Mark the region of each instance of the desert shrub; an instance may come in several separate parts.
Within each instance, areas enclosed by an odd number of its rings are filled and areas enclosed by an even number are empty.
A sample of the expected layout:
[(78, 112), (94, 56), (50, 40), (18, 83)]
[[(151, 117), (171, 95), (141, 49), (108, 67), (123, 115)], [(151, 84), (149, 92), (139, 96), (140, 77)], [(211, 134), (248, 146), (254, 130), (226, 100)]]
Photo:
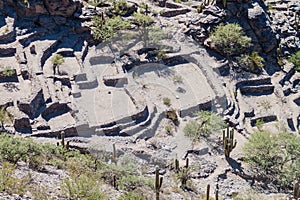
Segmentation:
[(15, 70), (10, 67), (6, 67), (1, 73), (2, 77), (3, 76), (9, 77), (14, 75), (15, 74)]
[(92, 20), (92, 26), (93, 36), (95, 40), (100, 40), (104, 41), (110, 38), (114, 37), (119, 30), (126, 29), (129, 27), (130, 27), (130, 22), (124, 20), (120, 17), (118, 16), (106, 19), (100, 16), (95, 16)]
[(291, 56), (288, 60), (290, 62), (294, 64), (296, 68), (297, 71), (300, 71), (300, 50), (298, 51)]
[(52, 58), (51, 60), (53, 65), (59, 66), (60, 65), (64, 63), (64, 59), (62, 55), (58, 54), (55, 54)]
[(123, 0), (112, 0), (113, 4), (113, 6), (111, 10), (109, 11), (111, 11), (113, 15), (125, 15), (129, 7), (127, 3), (127, 1)]
[(107, 199), (106, 195), (100, 190), (100, 182), (94, 177), (96, 176), (89, 176), (86, 174), (81, 174), (79, 177), (75, 176), (68, 178), (67, 178), (62, 181), (62, 189), (69, 199), (80, 199), (99, 200), (103, 200)]
[(2, 134), (0, 137), (0, 156), (1, 160), (7, 161), (15, 164), (19, 161), (25, 161), (25, 162), (29, 161), (31, 157), (41, 155), (42, 150), (30, 140), (25, 140), (22, 138), (13, 137), (6, 134)]
[(172, 129), (173, 129), (172, 126), (168, 125), (166, 127), (165, 125), (165, 130), (169, 133), (171, 133)]
[(300, 180), (300, 137), (292, 134), (285, 133), (281, 133), (273, 135), (266, 131), (259, 131), (252, 134), (248, 142), (244, 145), (245, 160), (252, 166), (252, 170), (257, 174), (266, 177), (271, 182), (277, 185), (283, 189), (291, 185), (294, 179)]
[(119, 188), (126, 191), (132, 191), (138, 188), (144, 187), (146, 186), (150, 187), (151, 183), (150, 180), (143, 176), (133, 175), (129, 176), (122, 176), (117, 182), (118, 188)]
[(185, 135), (194, 140), (198, 140), (201, 136), (208, 137), (212, 132), (220, 130), (224, 128), (225, 128), (225, 124), (221, 116), (209, 111), (200, 111), (196, 114), (198, 115), (196, 120), (193, 120), (186, 124), (185, 128), (184, 126), (184, 131)]
[(166, 52), (163, 50), (159, 50), (157, 54), (157, 58), (159, 59), (163, 59), (167, 57)]
[(148, 26), (154, 22), (154, 19), (151, 17), (147, 15), (137, 12), (136, 11), (133, 15), (134, 20), (137, 25), (138, 23), (138, 26), (144, 26), (142, 27)]
[(6, 192), (10, 194), (23, 194), (25, 193), (27, 189), (27, 185), (29, 182), (29, 177), (19, 178), (15, 177), (15, 172), (16, 168), (15, 165), (12, 164), (7, 162), (3, 162), (1, 167), (0, 168), (0, 192)]
[(167, 111), (166, 110), (166, 115), (167, 119), (169, 119), (175, 124), (173, 125), (177, 125), (175, 126), (179, 125), (179, 120), (177, 115), (176, 110), (172, 109)]
[(73, 157), (76, 153), (75, 151), (71, 151), (67, 152), (67, 150), (61, 147), (56, 146), (51, 144), (47, 144), (43, 145), (42, 144), (38, 144), (31, 139), (16, 137), (6, 134), (0, 134), (0, 161), (7, 161), (16, 164), (20, 161), (26, 162), (30, 168), (35, 169), (41, 169), (45, 164), (49, 164), (61, 161), (61, 162), (65, 161), (69, 157)]
[(52, 200), (51, 196), (48, 195), (46, 191), (47, 191), (46, 187), (44, 187), (40, 185), (30, 185), (29, 189), (28, 189), (34, 198), (34, 199), (45, 200)]
[(176, 75), (173, 77), (173, 81), (176, 85), (177, 84), (183, 83), (183, 79), (182, 76), (178, 75)]
[(233, 200), (249, 200), (256, 199), (265, 200), (267, 199), (263, 196), (265, 195), (262, 195), (255, 191), (251, 189), (249, 190), (248, 190), (245, 192), (241, 192), (235, 195), (232, 196)]
[(238, 63), (242, 66), (241, 67), (252, 72), (260, 72), (262, 67), (264, 66), (263, 61), (264, 63), (264, 59), (256, 52), (252, 52), (251, 54), (244, 54), (237, 58)]
[(0, 124), (3, 131), (4, 129), (4, 124), (5, 122), (9, 122), (12, 121), (12, 117), (7, 111), (5, 107), (4, 106), (0, 108)]
[(163, 101), (164, 105), (169, 106), (171, 105), (171, 100), (169, 98), (165, 97), (164, 99), (163, 97)]
[(184, 131), (185, 135), (194, 140), (197, 140), (199, 137), (200, 132), (201, 128), (201, 125), (195, 120), (193, 120), (186, 124), (185, 128), (184, 126)]
[(119, 200), (146, 200), (148, 199), (141, 194), (133, 192), (126, 192), (126, 193), (121, 195), (118, 199)]
[(212, 42), (214, 48), (221, 53), (227, 56), (238, 55), (244, 52), (251, 44), (251, 38), (245, 36), (244, 32), (241, 26), (237, 24), (233, 23), (229, 24), (221, 24), (217, 26), (210, 36), (210, 38)]
[(161, 40), (168, 38), (167, 37), (166, 31), (165, 33), (162, 29), (163, 28), (157, 27), (159, 26), (152, 25), (148, 30), (147, 34), (148, 44), (154, 47), (157, 47), (158, 44), (160, 44)]

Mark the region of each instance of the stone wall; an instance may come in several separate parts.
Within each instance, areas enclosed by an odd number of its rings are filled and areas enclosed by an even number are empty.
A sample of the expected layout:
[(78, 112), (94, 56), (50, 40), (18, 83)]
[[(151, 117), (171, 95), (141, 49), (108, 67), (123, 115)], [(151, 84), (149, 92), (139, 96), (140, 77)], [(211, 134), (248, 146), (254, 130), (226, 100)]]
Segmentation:
[(179, 111), (179, 115), (182, 119), (183, 118), (187, 116), (190, 116), (191, 117), (195, 116), (196, 113), (201, 110), (211, 110), (212, 108), (212, 102), (213, 104), (212, 100), (207, 100), (203, 102), (198, 104), (199, 105), (191, 105), (184, 108), (180, 108)]
[(19, 101), (17, 107), (18, 105), (19, 110), (23, 112), (29, 116), (30, 118), (34, 118), (38, 116), (39, 114), (39, 113), (45, 105), (44, 95), (43, 94), (43, 90), (41, 89), (36, 93), (32, 93), (35, 95), (33, 95), (27, 99), (23, 99)]

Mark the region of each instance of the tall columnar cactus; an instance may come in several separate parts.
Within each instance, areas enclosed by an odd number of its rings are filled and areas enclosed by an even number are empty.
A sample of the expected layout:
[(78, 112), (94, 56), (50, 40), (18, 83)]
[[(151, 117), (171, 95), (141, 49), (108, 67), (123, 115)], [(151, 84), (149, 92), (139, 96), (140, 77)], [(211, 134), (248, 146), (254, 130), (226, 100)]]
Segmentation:
[(66, 146), (66, 150), (69, 150), (70, 146), (70, 141), (67, 141)]
[(208, 183), (207, 187), (206, 196), (206, 200), (209, 200), (210, 186)]
[(189, 160), (190, 159), (186, 158), (186, 163), (185, 167), (188, 168), (189, 166)]
[(156, 195), (156, 200), (159, 200), (159, 196), (161, 187), (162, 186), (163, 178), (164, 177), (160, 177), (159, 174), (159, 169), (160, 168), (156, 167), (155, 174), (155, 189), (154, 187)]
[(61, 133), (61, 144), (63, 147), (64, 149), (65, 145), (65, 139), (64, 141), (65, 137), (65, 133), (63, 130)]
[(112, 158), (113, 162), (117, 163), (116, 162), (116, 150), (115, 143), (113, 143), (113, 149)]
[(178, 159), (175, 159), (175, 173), (178, 173), (180, 169), (179, 168), (179, 163)]
[(223, 0), (223, 5), (225, 9), (227, 6), (227, 0)]
[(294, 193), (293, 191), (294, 195), (293, 193), (293, 198), (297, 200), (300, 196), (300, 187), (298, 182), (296, 181), (294, 185)]
[(215, 195), (215, 200), (218, 200), (219, 199), (218, 190), (217, 188)]
[(223, 141), (224, 153), (226, 158), (229, 158), (231, 151), (235, 148), (237, 143), (236, 139), (234, 139), (234, 130), (233, 128), (230, 132), (229, 127), (228, 125), (225, 133), (225, 130), (223, 130)]

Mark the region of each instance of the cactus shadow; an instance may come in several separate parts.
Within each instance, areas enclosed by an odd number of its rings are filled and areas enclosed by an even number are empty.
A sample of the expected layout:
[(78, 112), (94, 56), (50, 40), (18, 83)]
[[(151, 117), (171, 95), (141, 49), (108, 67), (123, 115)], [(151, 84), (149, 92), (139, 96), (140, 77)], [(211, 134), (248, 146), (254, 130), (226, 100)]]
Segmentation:
[(232, 170), (237, 171), (242, 173), (244, 172), (244, 168), (240, 165), (242, 164), (238, 162), (234, 159), (230, 157), (228, 158), (226, 158), (226, 160), (230, 166), (231, 166)]

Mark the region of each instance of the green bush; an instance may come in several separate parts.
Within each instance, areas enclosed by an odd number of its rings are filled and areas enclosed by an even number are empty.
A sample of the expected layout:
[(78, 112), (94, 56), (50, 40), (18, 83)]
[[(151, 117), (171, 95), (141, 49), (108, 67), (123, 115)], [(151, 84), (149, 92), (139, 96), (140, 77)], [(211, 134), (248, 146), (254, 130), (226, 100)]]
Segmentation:
[(117, 183), (118, 187), (119, 188), (126, 191), (132, 191), (138, 188), (144, 187), (146, 186), (150, 187), (150, 185), (152, 182), (150, 184), (150, 180), (142, 176), (135, 175), (131, 175), (129, 176), (123, 176), (119, 179), (118, 179)]
[(6, 192), (10, 194), (25, 194), (25, 191), (26, 193), (28, 183), (30, 182), (29, 177), (19, 178), (15, 177), (15, 172), (16, 168), (15, 165), (12, 164), (7, 162), (3, 162), (1, 167), (0, 170), (0, 192)]
[(209, 111), (200, 111), (196, 114), (198, 115), (196, 120), (193, 120), (186, 124), (183, 131), (184, 131), (185, 135), (194, 140), (194, 141), (198, 140), (201, 136), (208, 137), (212, 132), (221, 130), (221, 129), (225, 128), (225, 124), (221, 116)]
[(32, 141), (26, 140), (22, 138), (13, 137), (6, 134), (4, 134), (0, 136), (0, 156), (1, 160), (7, 161), (15, 164), (19, 161), (23, 161), (25, 162), (29, 161), (32, 156), (42, 155), (41, 154), (41, 149), (36, 145), (34, 145)]
[(48, 144), (42, 145), (37, 143), (30, 139), (20, 137), (16, 137), (6, 134), (0, 134), (0, 161), (7, 161), (16, 164), (20, 161), (26, 162), (30, 168), (35, 169), (41, 169), (46, 163), (50, 164), (52, 160), (64, 160), (71, 155), (71, 152), (65, 152), (66, 150), (60, 147), (54, 145)]
[(165, 125), (165, 130), (169, 133), (171, 133), (172, 129), (173, 129), (172, 126), (168, 125), (166, 127)]
[(174, 125), (178, 126), (179, 125), (179, 121), (176, 110), (172, 109), (171, 109), (167, 111), (166, 112), (166, 118), (171, 120), (172, 121)]
[(112, 0), (113, 4), (113, 6), (111, 10), (110, 10), (113, 14), (114, 15), (125, 15), (129, 7), (127, 3), (127, 1), (123, 0)]
[(67, 194), (68, 198), (71, 199), (79, 199), (100, 200), (106, 200), (107, 198), (105, 194), (100, 190), (100, 183), (93, 175), (89, 176), (85, 175), (87, 174), (83, 174), (79, 176), (80, 177), (74, 176), (70, 178), (67, 178), (63, 180), (62, 188), (65, 194)]
[(252, 134), (248, 142), (244, 145), (245, 160), (252, 166), (252, 170), (257, 174), (267, 177), (270, 181), (282, 188), (290, 187), (294, 179), (300, 180), (300, 137), (293, 134), (281, 133), (274, 135), (266, 131), (262, 130)]
[(264, 60), (257, 52), (253, 52), (250, 54), (244, 54), (237, 58), (238, 62), (242, 67), (243, 68), (248, 70), (252, 72), (260, 71), (264, 64), (263, 65)]
[(92, 26), (93, 36), (95, 40), (99, 40), (104, 41), (110, 38), (114, 37), (119, 30), (126, 29), (130, 27), (130, 22), (126, 21), (124, 21), (121, 17), (117, 16), (112, 18), (105, 19), (100, 16), (97, 16), (92, 19)]
[(178, 75), (175, 75), (173, 78), (174, 85), (175, 84), (179, 84), (183, 83), (183, 79), (182, 76)]
[(237, 24), (233, 23), (229, 24), (225, 24), (227, 25), (222, 24), (217, 26), (210, 36), (213, 46), (214, 49), (227, 56), (239, 55), (244, 52), (247, 48), (251, 46), (251, 38), (245, 36), (244, 32), (241, 26)]
[(3, 131), (4, 129), (4, 123), (6, 122), (10, 122), (12, 121), (12, 117), (9, 112), (8, 113), (6, 109), (4, 106), (0, 108), (0, 124)]
[(119, 200), (146, 200), (148, 199), (141, 194), (132, 192), (126, 192), (126, 193), (121, 195), (118, 199)]
[(9, 77), (14, 75), (15, 74), (15, 70), (9, 67), (7, 67), (1, 72), (2, 76), (4, 76)]
[(296, 68), (297, 71), (300, 71), (300, 50), (298, 51), (291, 56), (288, 60), (290, 62), (294, 64)]
[(59, 66), (60, 65), (64, 63), (64, 59), (62, 55), (58, 54), (55, 54), (54, 58), (53, 56), (51, 60), (53, 65)]
[(137, 12), (136, 11), (133, 15), (134, 21), (140, 26), (144, 26), (142, 27), (148, 26), (154, 22), (154, 19), (147, 15)]
[(164, 99), (163, 97), (163, 101), (164, 105), (169, 106), (171, 105), (171, 100), (169, 98), (165, 97)]

